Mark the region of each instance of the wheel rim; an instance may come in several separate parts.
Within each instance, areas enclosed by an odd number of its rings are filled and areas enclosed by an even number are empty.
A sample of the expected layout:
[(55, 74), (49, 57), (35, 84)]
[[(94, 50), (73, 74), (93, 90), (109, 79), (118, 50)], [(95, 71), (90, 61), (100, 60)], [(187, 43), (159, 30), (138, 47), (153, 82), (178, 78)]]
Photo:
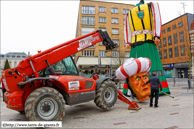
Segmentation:
[(57, 113), (59, 108), (57, 102), (52, 98), (45, 98), (39, 102), (37, 108), (38, 113), (41, 118), (46, 120), (50, 120), (54, 117), (55, 117)]
[(106, 87), (104, 94), (104, 98), (106, 102), (112, 102), (114, 99), (115, 93), (113, 88), (112, 87), (108, 87), (107, 89)]

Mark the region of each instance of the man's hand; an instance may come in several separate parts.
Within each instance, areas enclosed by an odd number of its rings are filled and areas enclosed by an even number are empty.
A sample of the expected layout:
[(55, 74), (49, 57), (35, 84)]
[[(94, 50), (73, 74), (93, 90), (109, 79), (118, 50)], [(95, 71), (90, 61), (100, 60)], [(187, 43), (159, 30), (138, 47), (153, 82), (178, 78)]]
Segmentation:
[(131, 48), (130, 44), (127, 43), (125, 47), (126, 49), (130, 49)]
[(160, 92), (162, 92), (162, 89), (160, 89)]
[(160, 44), (160, 39), (157, 38), (159, 37), (155, 37), (154, 43), (155, 43), (158, 48), (159, 42)]

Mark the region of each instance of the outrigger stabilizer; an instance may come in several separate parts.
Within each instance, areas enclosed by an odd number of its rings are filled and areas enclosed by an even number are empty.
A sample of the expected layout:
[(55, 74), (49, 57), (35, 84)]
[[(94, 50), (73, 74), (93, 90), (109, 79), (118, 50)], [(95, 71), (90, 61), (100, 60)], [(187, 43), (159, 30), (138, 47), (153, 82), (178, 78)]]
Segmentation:
[(128, 104), (129, 104), (128, 110), (140, 110), (141, 109), (137, 104), (136, 102), (132, 101), (125, 96), (119, 89), (118, 91), (119, 95), (118, 93), (118, 99), (119, 99), (124, 102)]

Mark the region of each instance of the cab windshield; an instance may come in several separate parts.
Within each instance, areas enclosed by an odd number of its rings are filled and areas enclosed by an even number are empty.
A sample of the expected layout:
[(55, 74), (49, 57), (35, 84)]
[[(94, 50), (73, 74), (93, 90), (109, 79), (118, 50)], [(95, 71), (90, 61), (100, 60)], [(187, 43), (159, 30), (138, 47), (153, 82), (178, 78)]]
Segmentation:
[[(78, 75), (78, 73), (77, 68), (76, 68), (74, 63), (71, 57), (68, 57), (64, 59), (52, 65), (51, 65), (54, 69), (55, 72), (62, 75)], [(46, 69), (45, 72), (46, 75), (50, 75), (50, 71), (49, 73), (48, 69)]]

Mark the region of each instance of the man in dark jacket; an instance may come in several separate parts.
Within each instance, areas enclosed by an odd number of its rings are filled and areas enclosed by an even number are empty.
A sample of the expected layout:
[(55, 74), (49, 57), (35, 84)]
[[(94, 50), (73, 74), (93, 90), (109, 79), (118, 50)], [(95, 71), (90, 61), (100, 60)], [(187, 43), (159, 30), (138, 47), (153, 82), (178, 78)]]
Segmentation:
[(160, 91), (162, 91), (162, 87), (161, 83), (159, 79), (156, 75), (155, 73), (151, 74), (154, 75), (149, 79), (150, 80), (146, 82), (146, 84), (149, 83), (151, 83), (151, 88), (150, 103), (150, 107), (152, 107), (153, 105), (153, 99), (155, 93), (155, 105), (154, 106), (157, 107), (158, 107), (158, 102), (159, 90), (159, 86), (157, 85), (160, 85)]

